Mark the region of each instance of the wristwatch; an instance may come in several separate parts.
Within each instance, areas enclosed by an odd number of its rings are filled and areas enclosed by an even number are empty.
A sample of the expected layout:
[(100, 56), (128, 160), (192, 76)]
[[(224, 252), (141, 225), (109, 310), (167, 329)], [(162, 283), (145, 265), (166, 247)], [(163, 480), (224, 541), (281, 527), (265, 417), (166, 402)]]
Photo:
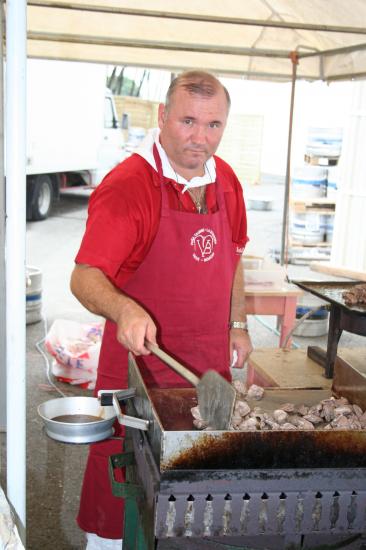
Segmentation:
[(248, 324), (247, 322), (235, 321), (231, 321), (229, 324), (230, 329), (236, 328), (234, 329), (241, 329), (247, 332), (248, 332)]

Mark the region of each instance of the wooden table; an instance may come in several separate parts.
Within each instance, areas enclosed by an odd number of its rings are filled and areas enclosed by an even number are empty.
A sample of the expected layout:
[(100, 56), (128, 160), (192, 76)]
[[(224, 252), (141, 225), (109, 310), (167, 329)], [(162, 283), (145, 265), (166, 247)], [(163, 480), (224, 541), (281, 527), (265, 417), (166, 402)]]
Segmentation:
[[(286, 350), (282, 349), (260, 348), (253, 351), (248, 359), (247, 385), (256, 384), (263, 387), (302, 388), (331, 388), (334, 382), (325, 376), (325, 372), (323, 367), (309, 357), (306, 348)], [(345, 361), (360, 373), (360, 378), (366, 379), (366, 348), (338, 348), (337, 360)], [(358, 389), (363, 386), (358, 384)]]
[(245, 288), (246, 304), (246, 313), (257, 315), (277, 315), (280, 321), (281, 326), (279, 346), (281, 347), (284, 343), (288, 334), (290, 333), (295, 323), (296, 317), (296, 307), (298, 298), (304, 292), (295, 285), (284, 283), (281, 289), (268, 289), (257, 287), (253, 287)]
[(248, 361), (247, 385), (256, 384), (263, 387), (302, 388), (330, 388), (332, 381), (324, 377), (324, 369), (317, 363), (308, 357), (306, 349), (279, 349), (263, 348), (254, 350), (251, 354)]

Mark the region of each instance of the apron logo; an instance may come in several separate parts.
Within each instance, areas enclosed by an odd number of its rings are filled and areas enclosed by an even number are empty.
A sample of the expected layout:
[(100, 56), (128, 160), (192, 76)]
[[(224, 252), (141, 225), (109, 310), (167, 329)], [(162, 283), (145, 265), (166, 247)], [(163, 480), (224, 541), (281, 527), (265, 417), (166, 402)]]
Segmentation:
[(196, 261), (203, 262), (207, 262), (211, 260), (214, 256), (214, 247), (217, 243), (216, 237), (213, 231), (206, 228), (202, 228), (193, 235), (191, 239), (191, 245), (194, 248), (193, 257)]

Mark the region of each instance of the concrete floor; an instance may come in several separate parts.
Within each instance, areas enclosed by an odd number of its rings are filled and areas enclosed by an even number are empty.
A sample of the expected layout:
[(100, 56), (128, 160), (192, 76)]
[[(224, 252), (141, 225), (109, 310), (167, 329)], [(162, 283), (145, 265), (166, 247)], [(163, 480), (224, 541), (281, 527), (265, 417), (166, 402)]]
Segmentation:
[[(41, 268), (43, 275), (43, 313), (45, 321), (27, 326), (27, 550), (77, 550), (85, 547), (83, 534), (77, 527), (74, 519), (78, 508), (79, 494), (87, 452), (87, 446), (61, 444), (49, 439), (43, 432), (41, 421), (37, 414), (37, 405), (59, 395), (48, 384), (45, 361), (35, 347), (55, 319), (69, 319), (85, 322), (98, 319), (83, 308), (70, 293), (68, 283), (74, 260), (83, 232), (86, 218), (87, 197), (62, 197), (47, 221), (27, 224), (27, 264)], [(247, 192), (257, 195), (261, 194), (274, 197), (274, 209), (268, 212), (248, 211), (249, 229), (252, 238), (247, 251), (252, 254), (265, 255), (269, 249), (280, 245), (281, 215), (283, 186), (273, 184), (265, 187), (260, 186)], [(255, 347), (278, 347), (278, 336), (254, 317), (250, 317), (250, 332)], [(365, 346), (364, 338), (344, 333), (340, 343), (342, 347)], [(325, 346), (326, 336), (312, 338), (294, 338), (298, 345), (305, 348), (309, 343)], [(63, 392), (69, 395), (88, 395), (91, 393), (74, 386), (58, 383)], [(309, 276), (309, 268), (302, 266), (289, 266), (289, 273), (300, 277)], [(275, 317), (261, 318), (270, 327), (275, 328)], [(2, 456), (4, 457), (4, 434), (1, 439)], [(1, 473), (4, 488), (4, 467)], [(317, 278), (317, 274), (311, 273), (311, 278)], [(5, 466), (3, 459), (0, 463)]]

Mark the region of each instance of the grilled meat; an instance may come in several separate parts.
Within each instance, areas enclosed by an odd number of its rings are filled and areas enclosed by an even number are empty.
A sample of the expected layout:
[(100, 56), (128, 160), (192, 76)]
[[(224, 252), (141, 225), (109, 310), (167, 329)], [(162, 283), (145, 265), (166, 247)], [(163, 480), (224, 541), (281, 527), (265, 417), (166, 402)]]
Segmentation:
[(352, 306), (358, 304), (366, 304), (366, 283), (364, 284), (358, 284), (343, 292), (342, 296), (345, 300), (346, 304)]

